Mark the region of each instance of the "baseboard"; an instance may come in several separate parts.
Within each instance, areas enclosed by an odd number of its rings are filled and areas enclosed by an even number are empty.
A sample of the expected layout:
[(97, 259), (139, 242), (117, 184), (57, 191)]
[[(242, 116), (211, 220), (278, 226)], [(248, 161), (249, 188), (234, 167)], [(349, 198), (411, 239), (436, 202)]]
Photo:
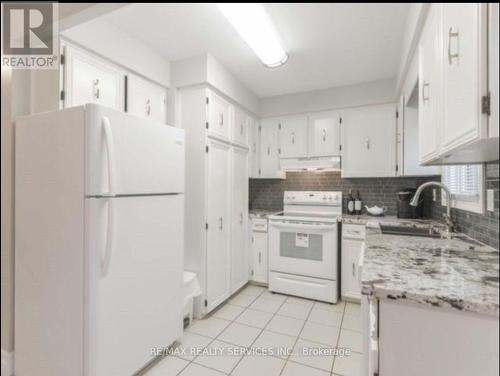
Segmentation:
[(8, 352), (3, 349), (1, 349), (1, 376), (13, 376), (14, 372), (14, 352)]

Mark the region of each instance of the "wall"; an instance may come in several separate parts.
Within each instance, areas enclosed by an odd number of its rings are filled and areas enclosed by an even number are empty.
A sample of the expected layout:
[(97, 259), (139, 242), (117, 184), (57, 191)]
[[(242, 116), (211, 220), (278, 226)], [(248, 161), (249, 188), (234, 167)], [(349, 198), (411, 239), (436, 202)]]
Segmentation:
[(13, 172), (13, 142), (14, 132), (12, 120), (12, 73), (10, 69), (2, 67), (1, 72), (1, 343), (2, 353), (5, 351), (9, 352), (13, 351), (13, 309), (14, 295), (13, 291), (14, 253), (14, 237), (13, 220), (14, 210), (13, 205), (14, 201)]
[(256, 115), (260, 112), (260, 105), (257, 96), (246, 88), (223, 66), (210, 54), (205, 54), (172, 63), (172, 85), (178, 88), (203, 84), (207, 84), (212, 86), (247, 110)]
[(384, 80), (356, 85), (340, 87), (286, 95), (264, 98), (260, 99), (260, 113), (261, 117), (268, 117), (311, 112), (342, 108), (384, 103), (395, 102), (395, 80)]
[[(283, 192), (287, 190), (338, 191), (343, 191), (344, 197), (347, 197), (350, 188), (354, 193), (359, 190), (361, 198), (366, 205), (370, 206), (375, 205), (388, 207), (388, 214), (392, 215), (396, 214), (396, 192), (402, 189), (411, 187), (416, 188), (421, 184), (437, 177), (386, 178), (341, 178), (340, 172), (288, 172), (286, 180), (268, 179), (250, 179), (250, 189), (249, 193), (250, 205), (250, 209), (258, 209), (283, 210)], [(430, 217), (430, 193), (426, 192), (429, 204), (424, 209), (425, 216)]]
[(170, 62), (166, 59), (157, 53), (140, 40), (129, 35), (110, 23), (96, 19), (66, 30), (61, 33), (63, 37), (84, 47), (126, 68), (167, 87), (171, 87), (170, 76)]
[[(471, 237), (487, 244), (498, 250), (499, 248), (499, 162), (486, 164), (485, 170), (485, 189), (494, 189), (494, 211), (481, 214), (466, 211), (458, 209), (452, 209), (451, 212), (452, 219), (456, 226), (458, 231), (465, 233)], [(446, 207), (440, 205), (441, 200), (440, 196), (432, 206), (432, 217), (436, 219), (442, 219), (442, 214), (446, 212)]]

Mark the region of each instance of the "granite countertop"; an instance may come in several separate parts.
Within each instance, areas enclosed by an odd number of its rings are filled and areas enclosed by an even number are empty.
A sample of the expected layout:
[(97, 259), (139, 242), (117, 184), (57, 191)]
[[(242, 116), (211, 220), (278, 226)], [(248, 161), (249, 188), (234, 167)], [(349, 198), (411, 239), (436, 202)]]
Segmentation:
[[(376, 221), (367, 222), (366, 236), (361, 281), (363, 294), (385, 299), (408, 301), (435, 307), (442, 307), (490, 315), (499, 317), (499, 252), (462, 234), (456, 234), (450, 239), (446, 239), (382, 234)], [(410, 226), (430, 225), (428, 221), (393, 220), (393, 222)]]

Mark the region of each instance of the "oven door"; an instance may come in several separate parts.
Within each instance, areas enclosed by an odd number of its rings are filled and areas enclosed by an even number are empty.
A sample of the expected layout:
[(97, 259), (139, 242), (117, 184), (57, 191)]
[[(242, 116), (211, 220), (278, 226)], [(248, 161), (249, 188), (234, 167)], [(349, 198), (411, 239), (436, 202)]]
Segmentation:
[(273, 221), (271, 220), (269, 224), (269, 254), (270, 270), (280, 272), (326, 279), (336, 280), (337, 268), (337, 223), (308, 223), (289, 221)]

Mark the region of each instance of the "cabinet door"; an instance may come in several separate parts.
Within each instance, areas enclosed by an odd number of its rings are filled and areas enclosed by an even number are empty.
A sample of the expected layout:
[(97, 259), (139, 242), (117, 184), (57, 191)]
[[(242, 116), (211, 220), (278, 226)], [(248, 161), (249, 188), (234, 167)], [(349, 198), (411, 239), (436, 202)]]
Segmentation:
[(215, 137), (221, 138), (225, 140), (229, 140), (231, 125), (232, 107), (229, 102), (228, 102), (221, 97), (213, 92), (209, 93), (208, 115), (209, 113), (209, 134)]
[(419, 159), (421, 164), (431, 160), (436, 157), (439, 151), (439, 146), (441, 138), (440, 130), (442, 121), (440, 115), (441, 96), (442, 92), (441, 81), (442, 81), (440, 68), (441, 66), (441, 20), (442, 4), (436, 3), (432, 3), (422, 33), (419, 46), (419, 96), (418, 100), (419, 106), (418, 114), (419, 128)]
[(300, 157), (307, 157), (307, 116), (295, 116), (281, 119), (279, 127), (279, 144), (278, 153), (281, 158)]
[(342, 267), (341, 271), (342, 285), (341, 289), (342, 291), (342, 296), (353, 299), (361, 299), (361, 287), (358, 278), (358, 265), (362, 242), (354, 240), (344, 239), (342, 241)]
[(340, 155), (340, 123), (339, 114), (336, 112), (327, 112), (323, 113), (315, 114), (309, 116), (309, 156), (325, 156)]
[(206, 285), (207, 313), (230, 296), (230, 229), (231, 215), (230, 206), (231, 172), (230, 147), (223, 143), (210, 139), (209, 144), (207, 170), (207, 221), (208, 225), (207, 240)]
[(391, 104), (387, 105), (370, 106), (346, 110), (342, 115), (342, 177), (388, 177), (395, 176), (396, 170), (396, 105)]
[(263, 283), (268, 283), (268, 240), (267, 233), (257, 232), (253, 232), (252, 237), (252, 248), (253, 270), (253, 275), (252, 277), (253, 281)]
[(244, 146), (248, 146), (248, 130), (250, 121), (250, 117), (242, 110), (236, 107), (234, 109), (234, 121), (232, 129), (232, 141), (236, 143)]
[[(482, 125), (486, 125), (487, 117), (481, 113), (481, 97), (486, 91), (486, 47), (486, 4), (476, 3), (443, 4), (442, 11), (443, 26), (441, 31), (443, 40), (442, 51), (443, 105), (441, 106), (443, 113), (443, 137), (441, 148), (443, 153), (455, 147), (476, 139), (482, 136)], [(485, 131), (483, 136), (486, 136), (486, 126)]]
[(259, 135), (260, 145), (260, 158), (259, 177), (275, 177), (279, 167), (278, 142), (279, 123), (279, 119), (266, 119), (261, 122)]
[(254, 178), (258, 177), (258, 168), (259, 163), (258, 162), (259, 158), (258, 149), (258, 142), (259, 126), (258, 121), (250, 116), (248, 125), (249, 137), (249, 177)]
[(129, 73), (127, 81), (127, 112), (138, 116), (152, 119), (159, 122), (166, 123), (166, 117), (167, 95), (166, 89), (159, 85), (152, 83)]
[(248, 263), (247, 236), (248, 222), (248, 150), (237, 148), (232, 148), (232, 225), (231, 234), (232, 238), (231, 255), (231, 292), (234, 292), (248, 282)]
[(64, 107), (69, 107), (83, 105), (89, 103), (94, 103), (120, 110), (124, 110), (124, 96), (123, 85), (125, 77), (123, 72), (116, 67), (104, 61), (82, 51), (67, 46), (65, 47), (66, 63), (64, 66), (64, 90), (65, 94)]

